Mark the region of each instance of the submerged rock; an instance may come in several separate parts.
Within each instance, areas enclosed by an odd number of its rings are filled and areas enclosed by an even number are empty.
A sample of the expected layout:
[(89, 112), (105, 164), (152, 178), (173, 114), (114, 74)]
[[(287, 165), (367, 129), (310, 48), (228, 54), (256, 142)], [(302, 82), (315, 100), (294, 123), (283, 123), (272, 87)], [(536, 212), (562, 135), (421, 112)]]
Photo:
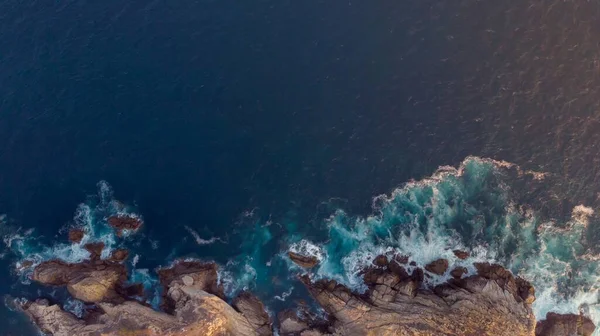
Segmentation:
[(316, 257), (312, 256), (307, 256), (290, 251), (288, 253), (289, 258), (296, 264), (301, 267), (308, 269), (315, 267), (318, 263), (318, 259)]

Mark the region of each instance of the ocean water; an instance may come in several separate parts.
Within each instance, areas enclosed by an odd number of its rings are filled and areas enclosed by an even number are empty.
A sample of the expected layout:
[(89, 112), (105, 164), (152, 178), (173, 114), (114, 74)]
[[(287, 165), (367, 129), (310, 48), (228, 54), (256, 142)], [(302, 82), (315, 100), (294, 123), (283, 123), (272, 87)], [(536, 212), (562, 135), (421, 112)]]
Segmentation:
[[(598, 23), (600, 5), (595, 2), (550, 0), (488, 2), (443, 0), (358, 2), (220, 1), (81, 1), (27, 2), (8, 0), (0, 3), (0, 227), (3, 239), (0, 280), (2, 295), (17, 297), (53, 296), (61, 300), (65, 292), (34, 285), (15, 269), (22, 258), (79, 260), (87, 255), (80, 245), (67, 244), (67, 228), (81, 224), (90, 230), (89, 240), (103, 240), (111, 248), (130, 247), (131, 280), (144, 282), (154, 305), (159, 293), (153, 271), (179, 257), (213, 260), (221, 264), (221, 279), (230, 294), (247, 287), (259, 295), (273, 312), (307, 296), (293, 276), (298, 270), (283, 257), (288, 248), (314, 253), (322, 261), (313, 276), (334, 278), (360, 291), (362, 286), (356, 272), (374, 255), (392, 250), (411, 254), (420, 265), (441, 256), (458, 263), (448, 250), (458, 247), (472, 252), (472, 260), (496, 260), (534, 283), (537, 291), (536, 314), (541, 318), (547, 311), (574, 312), (582, 310), (597, 320), (600, 135)], [(144, 229), (121, 240), (104, 225), (106, 217), (121, 211), (144, 219)], [(2, 335), (36, 335), (36, 331), (7, 305), (0, 307)], [(82, 303), (71, 300), (65, 305), (74, 312), (81, 311)]]

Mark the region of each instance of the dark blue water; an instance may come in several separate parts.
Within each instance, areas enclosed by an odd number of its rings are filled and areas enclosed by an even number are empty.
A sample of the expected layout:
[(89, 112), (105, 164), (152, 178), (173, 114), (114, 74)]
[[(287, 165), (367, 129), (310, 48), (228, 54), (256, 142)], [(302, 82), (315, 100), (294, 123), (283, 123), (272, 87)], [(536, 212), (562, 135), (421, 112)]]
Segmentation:
[[(118, 198), (144, 217), (145, 227), (139, 241), (140, 265), (151, 269), (178, 255), (215, 259), (223, 264), (244, 254), (263, 253), (265, 261), (285, 247), (281, 235), (324, 237), (323, 221), (340, 208), (353, 217), (371, 214), (373, 197), (390, 191), (410, 180), (428, 177), (441, 165), (457, 166), (469, 155), (510, 161), (526, 169), (549, 173), (553, 180), (530, 189), (528, 182), (512, 181), (506, 198), (535, 209), (539, 218), (568, 223), (574, 205), (598, 206), (600, 68), (598, 64), (600, 4), (537, 0), (530, 4), (514, 0), (495, 3), (444, 0), (357, 2), (301, 1), (152, 1), (83, 1), (25, 2), (8, 0), (0, 3), (0, 213), (6, 214), (3, 236), (31, 227), (41, 243), (66, 238), (57, 231), (72, 222), (77, 205), (98, 192), (97, 182), (107, 180)], [(269, 220), (282, 225), (260, 252), (250, 252), (239, 242), (253, 242), (249, 233), (259, 234)], [(3, 295), (35, 296), (35, 289), (20, 284), (17, 274), (2, 273)], [(4, 334), (24, 335), (18, 316), (2, 308)], [(198, 232), (204, 238), (219, 237), (229, 242), (198, 246), (186, 226)], [(7, 248), (1, 261), (3, 269), (12, 269), (17, 257)], [(592, 226), (585, 235), (589, 246), (598, 238)], [(596, 252), (585, 247), (578, 254)]]

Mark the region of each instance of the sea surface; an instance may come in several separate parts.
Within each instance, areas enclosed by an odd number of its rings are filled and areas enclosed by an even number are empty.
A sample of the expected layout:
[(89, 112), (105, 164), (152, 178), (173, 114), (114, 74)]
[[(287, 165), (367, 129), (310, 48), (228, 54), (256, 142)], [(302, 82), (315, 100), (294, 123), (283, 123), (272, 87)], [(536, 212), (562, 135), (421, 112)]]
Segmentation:
[[(221, 265), (220, 277), (230, 295), (247, 288), (262, 297), (271, 312), (291, 306), (308, 295), (294, 277), (299, 270), (284, 257), (289, 248), (313, 254), (322, 260), (314, 276), (333, 278), (359, 291), (363, 288), (357, 273), (373, 256), (388, 250), (411, 254), (421, 265), (440, 257), (454, 258), (449, 249), (469, 249), (473, 260), (497, 261), (534, 283), (538, 298), (533, 308), (541, 320), (547, 311), (586, 313), (599, 323), (600, 247), (600, 2), (573, 0), (452, 0), (310, 1), (262, 0), (252, 1), (8, 0), (0, 1), (0, 215), (0, 270), (0, 293), (8, 304), (0, 306), (0, 335), (37, 335), (37, 331), (10, 306), (12, 298), (47, 296), (63, 301), (65, 292), (29, 284), (26, 273), (15, 270), (23, 259), (79, 261), (87, 256), (80, 245), (67, 243), (68, 227), (85, 225), (90, 233), (85, 241), (101, 239), (110, 247), (130, 247), (131, 281), (144, 281), (153, 305), (158, 295), (154, 270), (180, 257), (213, 260)], [(144, 219), (143, 230), (121, 239), (106, 227), (106, 217), (119, 213), (134, 214)], [(71, 299), (64, 306), (78, 314), (84, 305)]]

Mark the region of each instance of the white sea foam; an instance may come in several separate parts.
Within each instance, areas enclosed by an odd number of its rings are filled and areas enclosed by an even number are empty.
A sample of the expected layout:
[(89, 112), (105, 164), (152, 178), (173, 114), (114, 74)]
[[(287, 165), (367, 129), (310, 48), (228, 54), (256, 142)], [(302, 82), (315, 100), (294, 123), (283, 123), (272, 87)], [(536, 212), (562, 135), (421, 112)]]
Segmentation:
[(209, 245), (218, 242), (224, 243), (223, 240), (217, 237), (212, 237), (208, 239), (204, 239), (194, 230), (188, 226), (186, 224), (185, 228), (194, 238), (197, 244), (202, 246), (203, 245)]
[(307, 256), (316, 258), (318, 261), (322, 261), (324, 257), (324, 252), (322, 248), (318, 245), (306, 239), (303, 239), (298, 242), (292, 243), (289, 247), (289, 251), (295, 253)]
[(294, 287), (291, 287), (289, 290), (284, 292), (280, 295), (275, 295), (274, 298), (280, 301), (284, 302), (288, 296), (290, 296), (293, 291)]
[(85, 305), (82, 301), (75, 299), (67, 299), (63, 305), (63, 309), (66, 311), (70, 312), (79, 318), (82, 318), (85, 310)]

